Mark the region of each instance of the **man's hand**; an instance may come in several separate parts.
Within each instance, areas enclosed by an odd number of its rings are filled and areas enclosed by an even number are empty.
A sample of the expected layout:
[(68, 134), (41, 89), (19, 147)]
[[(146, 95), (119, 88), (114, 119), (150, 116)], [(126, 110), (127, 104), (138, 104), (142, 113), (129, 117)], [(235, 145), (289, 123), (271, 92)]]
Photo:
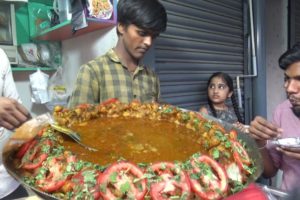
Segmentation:
[(10, 130), (12, 130), (18, 127), (30, 118), (30, 114), (29, 113), (24, 106), (23, 106), (15, 100), (13, 99), (2, 97), (0, 97), (0, 126)]
[(300, 148), (296, 148), (282, 147), (278, 147), (275, 149), (279, 151), (280, 152), (281, 152), (287, 156), (292, 158), (300, 160)]
[(249, 132), (254, 139), (259, 140), (267, 140), (280, 137), (280, 135), (282, 131), (280, 128), (263, 118), (264, 117), (257, 116), (250, 124)]

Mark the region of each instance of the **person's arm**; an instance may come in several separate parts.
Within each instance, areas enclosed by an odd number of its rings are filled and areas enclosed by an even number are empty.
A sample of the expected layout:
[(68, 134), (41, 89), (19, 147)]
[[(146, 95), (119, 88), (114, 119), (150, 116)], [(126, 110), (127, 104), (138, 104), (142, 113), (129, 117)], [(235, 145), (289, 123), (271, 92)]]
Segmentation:
[(1, 91), (0, 98), (0, 126), (10, 130), (12, 130), (18, 127), (30, 118), (30, 114), (25, 107), (24, 107), (19, 103), (21, 102), (15, 83), (13, 79), (11, 68), (8, 58), (5, 53), (1, 48), (0, 51), (0, 56), (1, 76), (2, 82), (0, 90)]
[(265, 148), (268, 140), (279, 137), (280, 134), (282, 130), (278, 127), (272, 123), (263, 118), (264, 117), (257, 116), (250, 124), (249, 132), (251, 136), (255, 139), (261, 152), (262, 158), (263, 156), (264, 171), (263, 175), (267, 178), (275, 176), (278, 170), (278, 169), (275, 165), (269, 153), (267, 148)]

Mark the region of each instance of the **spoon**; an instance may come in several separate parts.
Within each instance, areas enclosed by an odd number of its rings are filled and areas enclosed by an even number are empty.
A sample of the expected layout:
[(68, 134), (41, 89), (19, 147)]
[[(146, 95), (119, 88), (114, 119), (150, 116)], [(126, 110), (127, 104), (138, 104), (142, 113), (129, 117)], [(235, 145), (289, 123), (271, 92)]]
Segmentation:
[(90, 151), (98, 151), (98, 150), (94, 148), (82, 143), (81, 140), (80, 135), (74, 131), (68, 128), (64, 127), (61, 126), (55, 123), (50, 123), (50, 125), (53, 129), (62, 133), (63, 133), (71, 138), (80, 145), (89, 150)]

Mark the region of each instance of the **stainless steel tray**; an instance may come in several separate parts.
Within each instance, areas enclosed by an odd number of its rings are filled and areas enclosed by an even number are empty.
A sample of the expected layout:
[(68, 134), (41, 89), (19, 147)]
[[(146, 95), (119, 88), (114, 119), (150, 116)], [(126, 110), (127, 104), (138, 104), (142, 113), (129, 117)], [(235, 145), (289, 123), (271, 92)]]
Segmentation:
[[(48, 125), (50, 120), (48, 114), (44, 114), (34, 118), (27, 122), (23, 124), (20, 128), (16, 129), (15, 133), (13, 134), (5, 145), (2, 153), (3, 159), (3, 163), (7, 171), (18, 181), (27, 188), (32, 190), (39, 195), (42, 199), (58, 199), (58, 198), (50, 194), (41, 191), (29, 185), (23, 181), (18, 170), (14, 167), (12, 163), (13, 163), (12, 156), (15, 152), (22, 144), (35, 136), (42, 127)], [(234, 126), (230, 124), (207, 115), (204, 115), (204, 118), (215, 121), (219, 123), (227, 130), (235, 129), (238, 133), (238, 138), (245, 142), (248, 148), (247, 149), (250, 156), (254, 161), (254, 163), (257, 168), (256, 172), (250, 176), (248, 180), (247, 179), (247, 184), (255, 181), (261, 174), (263, 170), (263, 165), (262, 158), (255, 141), (248, 135), (235, 128)]]

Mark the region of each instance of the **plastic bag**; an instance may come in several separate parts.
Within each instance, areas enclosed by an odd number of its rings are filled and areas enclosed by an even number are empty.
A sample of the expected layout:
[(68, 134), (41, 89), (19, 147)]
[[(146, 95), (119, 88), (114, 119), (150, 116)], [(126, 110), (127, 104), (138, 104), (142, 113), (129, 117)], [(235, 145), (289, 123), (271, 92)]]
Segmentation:
[(34, 37), (35, 36), (48, 28), (50, 28), (52, 15), (53, 15), (52, 10), (51, 12), (52, 7), (42, 3), (31, 2), (29, 3), (28, 4), (28, 10), (30, 14), (28, 15), (29, 23), (32, 24), (33, 24), (33, 26), (29, 26), (30, 36)]
[(62, 57), (61, 48), (61, 44), (58, 42), (41, 42), (39, 43), (28, 43), (22, 44), (18, 46), (18, 55), (19, 65), (27, 67), (37, 67), (35, 66), (44, 67), (49, 67), (58, 68), (61, 64)]
[(63, 78), (63, 68), (61, 67), (59, 67), (56, 72), (52, 75), (49, 81), (48, 90), (49, 99), (50, 101), (46, 103), (46, 106), (49, 111), (53, 111), (53, 109), (56, 105), (67, 106), (68, 97), (69, 97), (71, 93), (66, 84)]
[(33, 103), (42, 104), (43, 104), (49, 101), (48, 90), (47, 92), (48, 85), (49, 75), (42, 72), (38, 67), (37, 71), (29, 76), (31, 89), (32, 95), (31, 99)]

